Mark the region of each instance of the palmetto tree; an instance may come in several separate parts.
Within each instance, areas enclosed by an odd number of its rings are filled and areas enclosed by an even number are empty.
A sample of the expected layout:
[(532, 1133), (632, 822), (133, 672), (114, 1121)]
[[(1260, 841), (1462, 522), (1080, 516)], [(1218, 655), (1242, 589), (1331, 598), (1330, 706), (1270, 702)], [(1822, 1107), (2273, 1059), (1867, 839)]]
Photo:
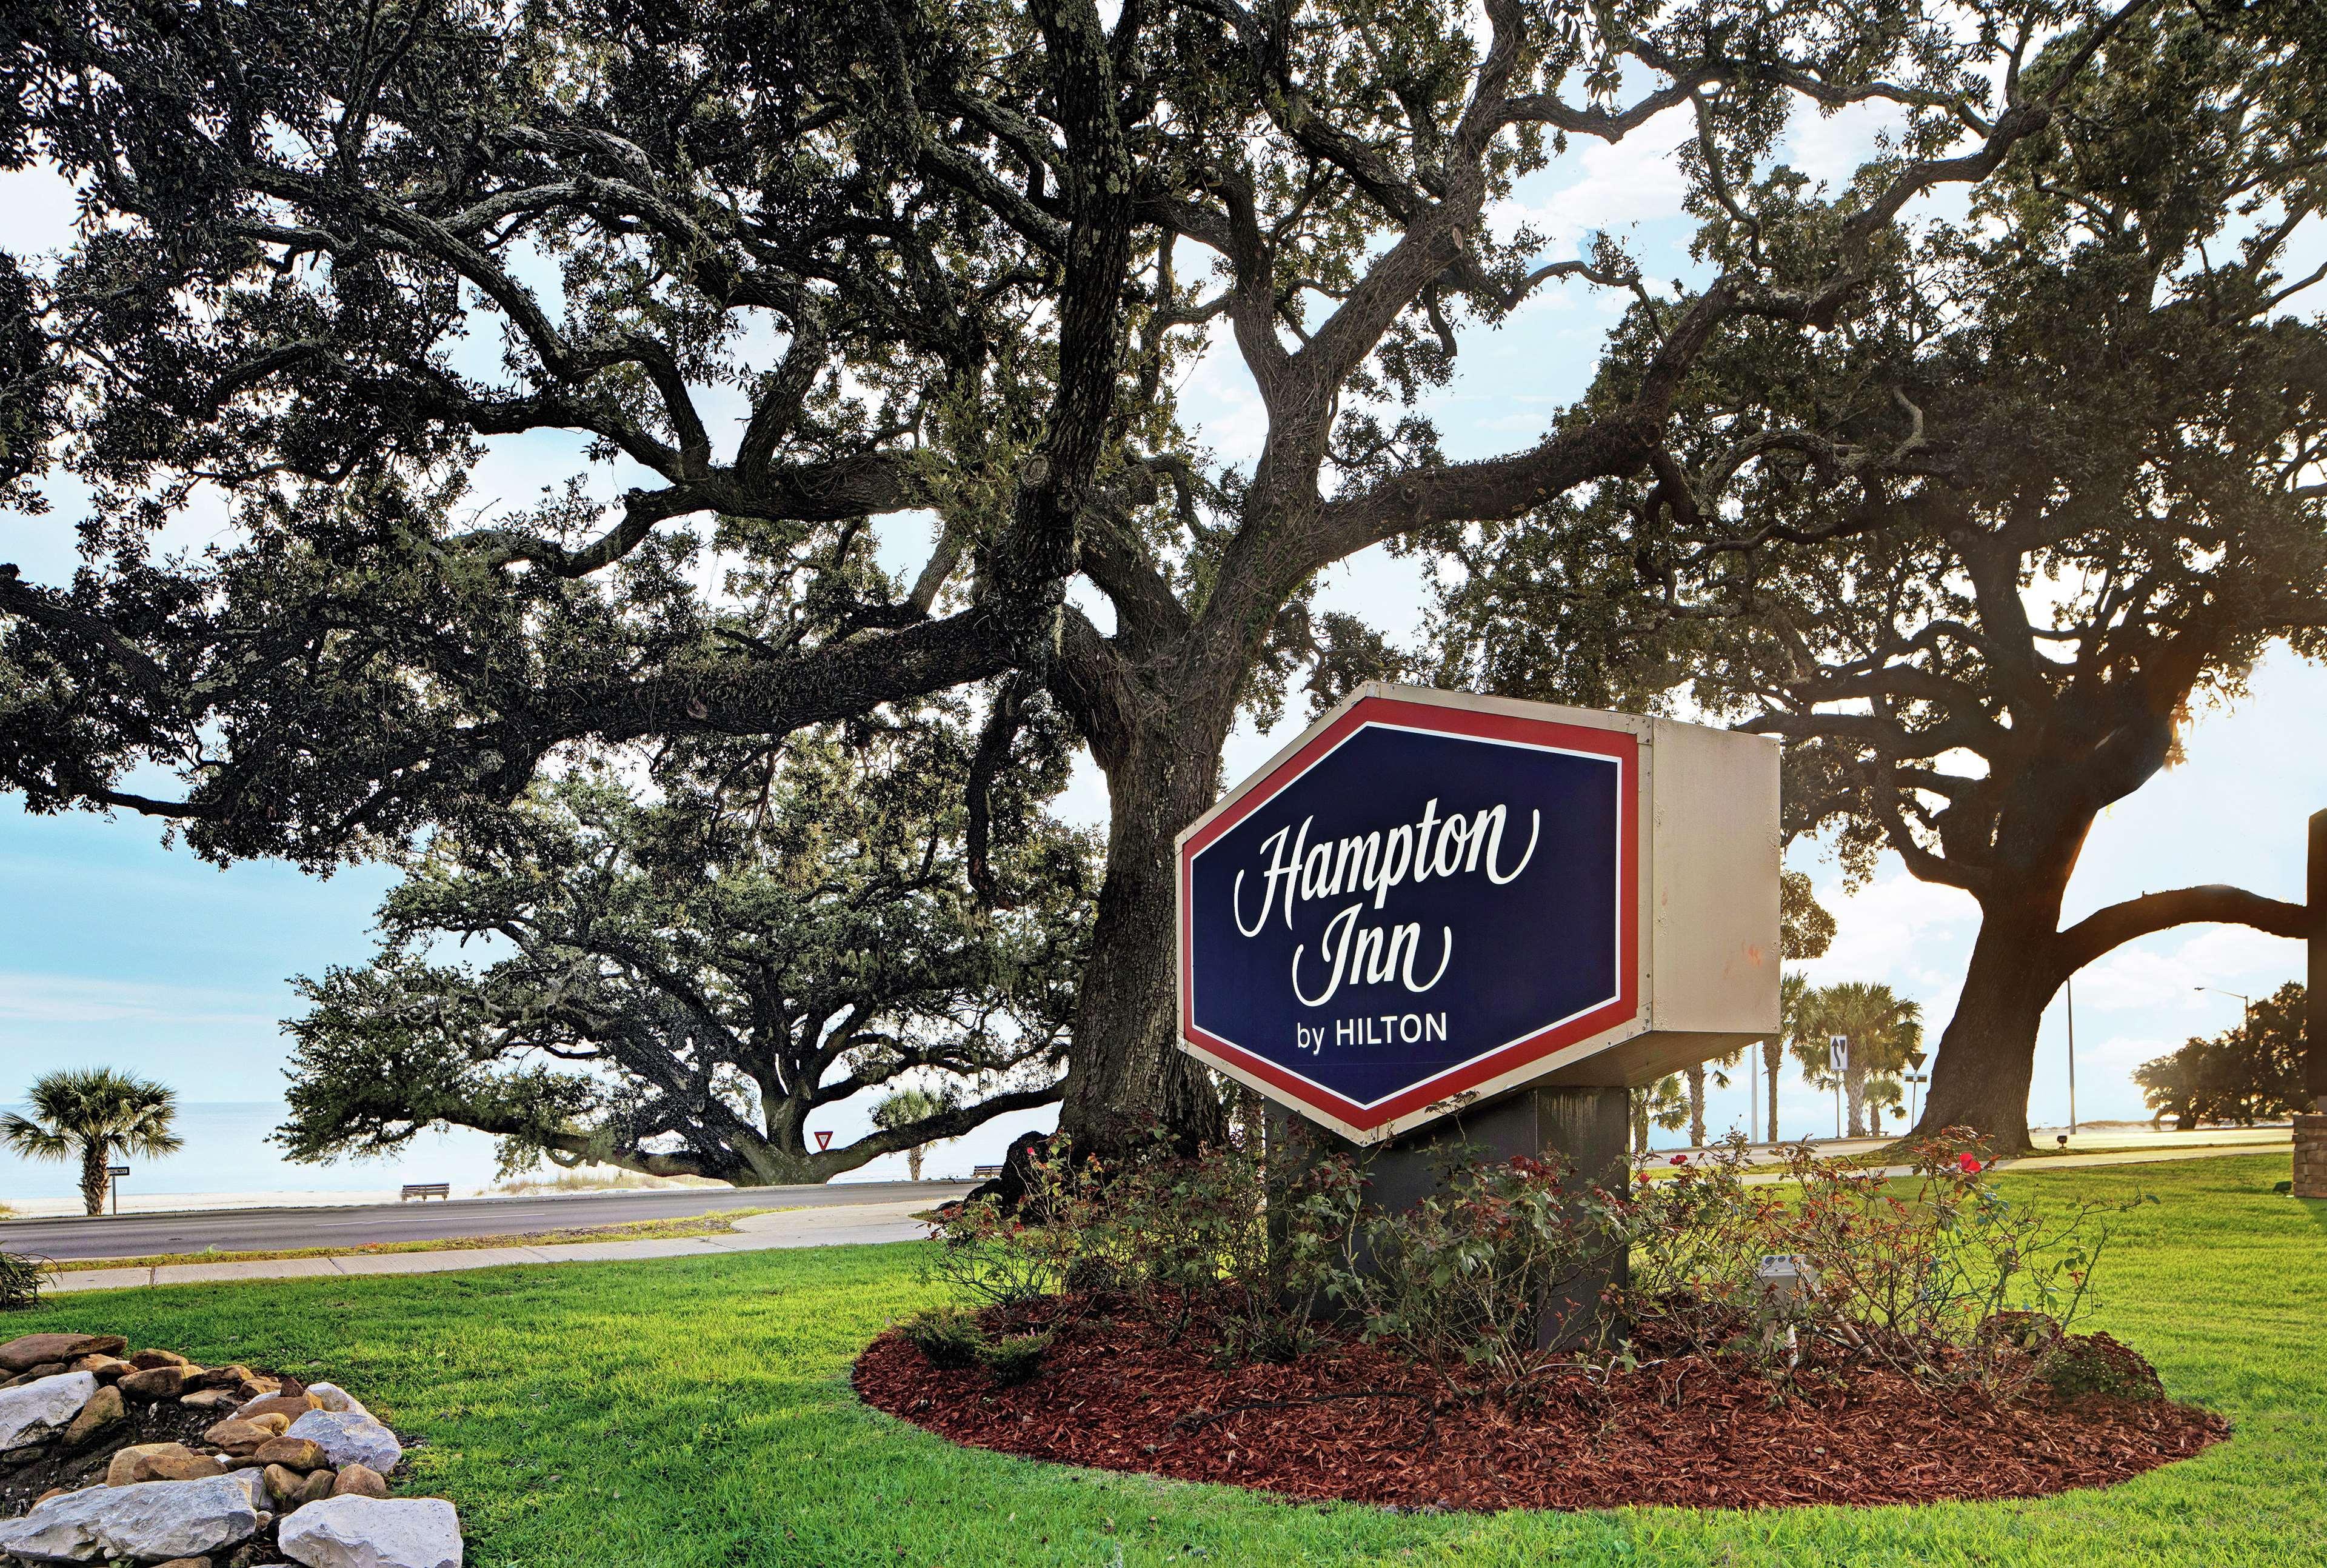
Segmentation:
[[(1791, 1046), (1814, 1084), (1822, 1088), (1835, 1087), (1838, 1077), (1846, 1098), (1849, 1135), (1865, 1136), (1870, 1086), (1883, 1103), (1897, 1103), (1896, 1075), (1904, 1069), (1909, 1053), (1921, 1047), (1922, 1031), (1920, 1004), (1879, 983), (1843, 982), (1809, 991), (1804, 996)], [(1830, 1037), (1839, 1034), (1850, 1041), (1846, 1071), (1837, 1076), (1832, 1071)]]
[[(907, 1126), (939, 1115), (952, 1108), (957, 1099), (949, 1095), (934, 1095), (920, 1087), (908, 1087), (893, 1092), (876, 1106), (872, 1117), (876, 1127), (890, 1129)], [(918, 1182), (921, 1178), (923, 1162), (929, 1145), (916, 1143), (905, 1150), (911, 1180)]]
[(117, 1153), (163, 1156), (179, 1151), (183, 1142), (172, 1129), (177, 1106), (174, 1092), (163, 1085), (107, 1069), (53, 1071), (36, 1081), (29, 1093), (33, 1119), (12, 1112), (0, 1118), (0, 1140), (14, 1152), (32, 1158), (81, 1163), (81, 1191), (89, 1215), (101, 1214), (108, 1180), (107, 1167)]

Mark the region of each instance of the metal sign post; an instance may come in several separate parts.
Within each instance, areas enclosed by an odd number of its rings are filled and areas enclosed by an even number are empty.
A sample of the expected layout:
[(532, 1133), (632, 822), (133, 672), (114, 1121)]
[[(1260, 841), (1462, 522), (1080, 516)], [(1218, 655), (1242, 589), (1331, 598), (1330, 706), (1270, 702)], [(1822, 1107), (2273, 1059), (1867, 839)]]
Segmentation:
[(107, 1166), (108, 1186), (111, 1197), (112, 1213), (118, 1216), (118, 1180), (130, 1173), (130, 1167), (125, 1164)]

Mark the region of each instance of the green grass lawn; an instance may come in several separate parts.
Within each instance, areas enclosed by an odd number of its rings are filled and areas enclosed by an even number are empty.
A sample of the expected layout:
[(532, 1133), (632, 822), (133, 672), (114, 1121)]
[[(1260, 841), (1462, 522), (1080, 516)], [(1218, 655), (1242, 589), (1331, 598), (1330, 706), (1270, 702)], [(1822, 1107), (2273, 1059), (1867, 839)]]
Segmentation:
[(852, 1356), (883, 1323), (924, 1302), (912, 1244), (397, 1277), (174, 1287), (78, 1296), (7, 1321), (7, 1329), (114, 1330), (215, 1363), (239, 1360), (341, 1381), (424, 1444), (411, 1457), (418, 1489), (456, 1499), (472, 1535), (472, 1568), (705, 1568), (715, 1564), (1294, 1564), (1360, 1563), (1495, 1564), (2327, 1564), (2327, 1207), (2272, 1193), (2290, 1162), (2284, 1153), (2005, 1178), (2009, 1189), (2061, 1194), (2146, 1190), (2164, 1199), (2131, 1216), (2107, 1274), (2103, 1326), (2153, 1358), (2172, 1394), (2230, 1414), (2237, 1435), (2203, 1455), (2116, 1489), (2014, 1504), (1731, 1513), (1652, 1509), (1588, 1515), (1393, 1516), (1360, 1507), (1294, 1506), (1232, 1489), (1044, 1466), (958, 1448), (857, 1405), (846, 1381)]

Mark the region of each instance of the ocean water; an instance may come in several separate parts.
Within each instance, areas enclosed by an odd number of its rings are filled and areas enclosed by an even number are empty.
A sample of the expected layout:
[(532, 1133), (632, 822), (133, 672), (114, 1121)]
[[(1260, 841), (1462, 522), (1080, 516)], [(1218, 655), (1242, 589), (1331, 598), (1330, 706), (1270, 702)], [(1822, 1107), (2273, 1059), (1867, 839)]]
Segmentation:
[[(267, 1138), (287, 1115), (281, 1102), (182, 1102), (174, 1124), (185, 1147), (166, 1158), (126, 1157), (132, 1172), (119, 1181), (122, 1195), (379, 1190), (410, 1182), (449, 1181), (458, 1188), (489, 1185), (495, 1176), (494, 1140), (467, 1130), (421, 1133), (397, 1159), (307, 1165), (291, 1163)], [(79, 1164), (29, 1160), (0, 1148), (0, 1200), (74, 1197), (79, 1191)]]
[[(127, 1157), (132, 1174), (120, 1180), (121, 1195), (157, 1195), (383, 1191), (411, 1182), (450, 1182), (457, 1191), (490, 1187), (499, 1179), (493, 1138), (464, 1129), (423, 1131), (396, 1158), (311, 1165), (292, 1163), (268, 1138), (288, 1113), (280, 1101), (181, 1102), (174, 1125), (185, 1147), (167, 1158)], [(1016, 1134), (1056, 1125), (1054, 1109), (1005, 1115), (930, 1152), (923, 1174), (931, 1179), (968, 1176), (974, 1164), (999, 1162)], [(30, 1161), (0, 1147), (0, 1201), (77, 1197), (79, 1164)], [(834, 1129), (844, 1144), (869, 1131), (869, 1095), (855, 1103), (828, 1108), (818, 1123)], [(900, 1154), (883, 1157), (836, 1179), (842, 1181), (900, 1180), (908, 1174), (905, 1158)], [(531, 1174), (555, 1174), (545, 1165)]]

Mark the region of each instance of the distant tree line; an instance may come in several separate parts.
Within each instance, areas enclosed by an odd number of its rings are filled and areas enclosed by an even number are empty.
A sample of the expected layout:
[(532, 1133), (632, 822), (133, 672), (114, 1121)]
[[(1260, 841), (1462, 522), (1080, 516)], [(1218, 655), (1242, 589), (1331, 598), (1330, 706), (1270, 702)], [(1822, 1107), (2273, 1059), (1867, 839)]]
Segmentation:
[(2171, 1054), (2144, 1063), (2133, 1075), (2157, 1125), (2171, 1117), (2177, 1130), (2190, 1130), (2207, 1121), (2248, 1125), (2310, 1110), (2313, 1097), (2305, 1086), (2304, 1053), (2307, 994), (2303, 984), (2291, 982), (2253, 1004), (2240, 1024), (2211, 1038), (2192, 1038)]

